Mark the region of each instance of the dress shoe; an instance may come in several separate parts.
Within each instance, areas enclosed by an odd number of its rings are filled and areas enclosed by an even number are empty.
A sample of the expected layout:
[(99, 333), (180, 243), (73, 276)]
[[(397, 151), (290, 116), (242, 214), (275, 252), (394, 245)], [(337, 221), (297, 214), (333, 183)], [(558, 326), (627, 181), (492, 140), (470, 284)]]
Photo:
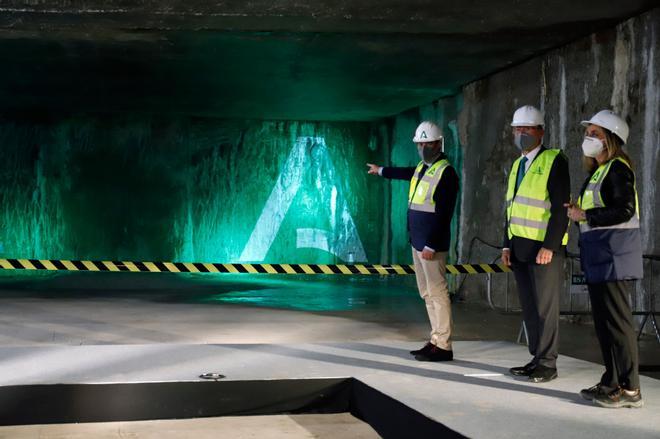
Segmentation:
[(517, 376), (530, 376), (532, 372), (536, 369), (537, 365), (531, 362), (521, 367), (514, 367), (509, 369), (509, 371), (512, 375)]
[(410, 354), (414, 355), (418, 355), (427, 353), (430, 349), (431, 350), (434, 345), (430, 342), (427, 342), (421, 349), (415, 350), (410, 351)]
[(580, 392), (580, 396), (586, 400), (593, 401), (596, 396), (600, 396), (605, 395), (614, 389), (605, 386), (600, 383), (598, 383), (590, 388), (582, 389)]
[(550, 368), (542, 365), (538, 365), (532, 372), (529, 376), (529, 381), (536, 383), (542, 383), (552, 381), (558, 377), (557, 370), (556, 368)]
[(639, 408), (643, 406), (643, 401), (641, 395), (640, 389), (629, 390), (619, 387), (606, 394), (594, 396), (593, 402), (597, 405), (608, 408)]
[(421, 354), (415, 355), (415, 359), (419, 361), (427, 361), (436, 362), (445, 361), (449, 361), (453, 360), (453, 350), (445, 350), (434, 345), (430, 350), (425, 353)]

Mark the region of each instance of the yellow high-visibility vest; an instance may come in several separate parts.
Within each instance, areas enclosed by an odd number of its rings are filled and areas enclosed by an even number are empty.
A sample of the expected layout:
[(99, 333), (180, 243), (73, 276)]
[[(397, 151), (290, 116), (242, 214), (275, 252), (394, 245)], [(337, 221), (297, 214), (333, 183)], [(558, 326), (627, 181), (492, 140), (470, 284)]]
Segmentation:
[[(631, 168), (629, 163), (621, 157), (617, 157), (599, 166), (590, 179), (584, 191), (578, 200), (578, 206), (584, 210), (606, 206), (602, 198), (601, 191), (602, 185), (614, 161), (619, 161)], [(636, 206), (635, 213), (631, 219), (626, 222), (610, 226), (598, 227), (590, 227), (585, 219), (579, 223), (581, 233), (599, 229), (611, 229), (616, 228), (623, 229), (640, 228), (639, 206), (636, 185), (634, 186)]]
[[(515, 187), (518, 170), (522, 157), (518, 158), (513, 164), (508, 181), (508, 188), (506, 197), (508, 232), (509, 239), (516, 236), (537, 241), (544, 241), (551, 213), (551, 206), (547, 185), (550, 172), (554, 161), (561, 152), (559, 149), (546, 149), (541, 151), (531, 164), (516, 193)], [(568, 221), (567, 228), (562, 240), (562, 245), (566, 245), (568, 241)]]
[(410, 210), (413, 210), (432, 213), (435, 212), (435, 204), (433, 197), (436, 188), (440, 181), (445, 170), (450, 164), (447, 159), (443, 159), (436, 162), (427, 169), (423, 176), (420, 176), (424, 164), (423, 160), (419, 163), (411, 180), (410, 184), (408, 201)]

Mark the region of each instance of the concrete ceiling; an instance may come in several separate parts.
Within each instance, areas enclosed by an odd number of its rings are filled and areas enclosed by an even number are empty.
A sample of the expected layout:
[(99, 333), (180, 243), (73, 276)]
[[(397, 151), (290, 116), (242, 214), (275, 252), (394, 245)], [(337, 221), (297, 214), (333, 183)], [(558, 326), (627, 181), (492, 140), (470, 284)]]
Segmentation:
[(456, 92), (464, 84), (602, 28), (610, 27), (657, 4), (649, 0), (630, 0), (622, 2), (551, 0), (446, 1), (418, 0), (310, 1), (282, 0), (222, 1), (72, 0), (7, 0), (0, 2), (0, 57), (4, 61), (0, 74), (0, 112), (40, 113), (47, 112), (151, 112), (248, 119), (340, 120), (370, 120), (394, 114)]

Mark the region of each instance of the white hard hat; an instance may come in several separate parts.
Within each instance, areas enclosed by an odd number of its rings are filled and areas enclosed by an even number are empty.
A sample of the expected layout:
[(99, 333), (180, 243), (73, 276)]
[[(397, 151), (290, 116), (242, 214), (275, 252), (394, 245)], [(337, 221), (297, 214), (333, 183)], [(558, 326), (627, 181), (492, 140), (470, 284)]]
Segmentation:
[(614, 134), (622, 140), (625, 145), (629, 134), (629, 126), (620, 116), (610, 110), (602, 110), (591, 117), (591, 119), (587, 121), (581, 121), (581, 125), (586, 126), (591, 124), (599, 126), (608, 130)]
[(533, 106), (529, 105), (524, 106), (519, 108), (515, 111), (511, 125), (513, 127), (524, 126), (544, 126), (544, 116), (538, 109)]
[(440, 129), (435, 123), (428, 121), (422, 121), (419, 125), (416, 130), (413, 142), (418, 143), (431, 142), (443, 139), (442, 133)]

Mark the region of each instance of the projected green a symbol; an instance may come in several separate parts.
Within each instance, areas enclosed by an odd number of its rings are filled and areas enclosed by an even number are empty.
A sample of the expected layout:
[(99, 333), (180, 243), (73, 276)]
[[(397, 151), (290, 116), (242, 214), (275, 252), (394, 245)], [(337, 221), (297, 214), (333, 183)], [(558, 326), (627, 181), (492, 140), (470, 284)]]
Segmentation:
[(341, 194), (336, 183), (336, 173), (323, 137), (312, 137), (304, 136), (297, 139), (240, 257), (240, 261), (258, 262), (263, 261), (276, 238), (287, 213), (297, 195), (306, 196), (307, 201), (306, 215), (320, 216), (327, 228), (311, 227), (296, 227), (296, 249), (309, 248), (323, 250), (346, 262), (366, 262), (366, 256), (354, 222), (345, 199)]

